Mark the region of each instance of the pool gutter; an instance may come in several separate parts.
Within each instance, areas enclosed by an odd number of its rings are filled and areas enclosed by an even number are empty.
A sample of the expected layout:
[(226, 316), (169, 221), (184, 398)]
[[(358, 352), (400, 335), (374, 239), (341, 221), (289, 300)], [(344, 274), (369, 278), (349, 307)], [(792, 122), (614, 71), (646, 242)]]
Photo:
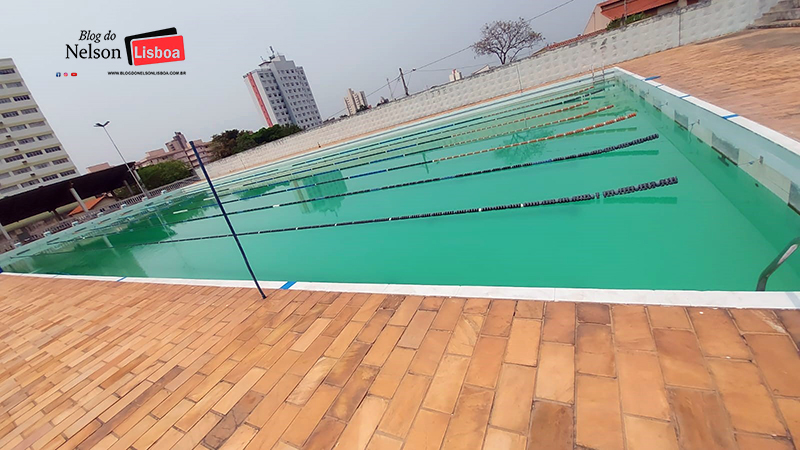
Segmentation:
[[(299, 282), (285, 281), (258, 281), (264, 289), (277, 290), (286, 286), (288, 290), (428, 296), (553, 301), (585, 302), (596, 303), (679, 306), (739, 308), (793, 309), (800, 309), (800, 292), (699, 291), (679, 290), (577, 289), (573, 288), (466, 286), (392, 284)], [(0, 280), (4, 276), (23, 276), (54, 279), (65, 279), (110, 282), (245, 288), (254, 288), (252, 281), (238, 280), (215, 280), (168, 278), (152, 278), (7, 273), (1, 273)]]

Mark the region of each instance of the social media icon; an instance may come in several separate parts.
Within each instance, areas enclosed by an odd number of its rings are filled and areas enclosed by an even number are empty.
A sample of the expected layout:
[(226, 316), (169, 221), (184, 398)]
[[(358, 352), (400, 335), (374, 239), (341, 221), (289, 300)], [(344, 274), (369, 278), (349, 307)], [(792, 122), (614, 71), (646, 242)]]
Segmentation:
[(56, 77), (61, 77), (61, 72), (57, 72), (56, 75)]

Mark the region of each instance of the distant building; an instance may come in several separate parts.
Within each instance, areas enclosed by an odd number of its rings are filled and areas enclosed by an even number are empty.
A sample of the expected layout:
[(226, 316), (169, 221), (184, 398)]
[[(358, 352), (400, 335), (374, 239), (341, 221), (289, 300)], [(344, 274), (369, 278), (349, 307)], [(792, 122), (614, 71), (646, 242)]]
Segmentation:
[(112, 167), (107, 161), (103, 163), (87, 167), (87, 173), (92, 173), (99, 172), (103, 170), (109, 169)]
[(355, 92), (351, 89), (348, 89), (347, 95), (344, 98), (348, 115), (354, 115), (361, 109), (368, 107), (366, 96), (364, 91)]
[(612, 20), (602, 14), (602, 9), (599, 3), (594, 8), (585, 28), (582, 35), (586, 35), (600, 30), (605, 30), (607, 26)]
[(11, 58), (0, 59), (0, 198), (13, 195), (62, 180), (79, 176), (76, 168), (41, 111)]
[[(172, 140), (166, 143), (165, 145), (169, 152), (184, 152), (186, 156), (186, 162), (193, 168), (198, 168), (199, 164), (193, 150), (184, 135), (180, 132), (175, 132), (175, 135)], [(209, 148), (209, 144), (201, 140), (195, 140), (191, 143), (194, 143), (202, 161), (205, 164), (213, 160), (213, 154)]]
[(258, 68), (244, 75), (243, 78), (257, 109), (265, 120), (267, 126), (295, 124), (303, 128), (308, 128), (320, 125), (322, 120), (303, 68), (288, 60), (282, 55), (273, 55), (269, 60), (261, 63)]
[(492, 70), (492, 67), (488, 64), (484, 66), (473, 72), (471, 75), (476, 75), (482, 73), (487, 72)]
[(450, 74), (449, 77), (449, 81), (452, 82), (457, 81), (463, 79), (462, 73), (456, 69), (453, 69)]
[[(181, 161), (189, 167), (194, 169), (200, 167), (196, 157), (189, 143), (189, 142), (181, 132), (175, 132), (173, 139), (165, 144), (166, 149), (158, 149), (146, 152), (146, 157), (135, 164), (137, 168), (145, 167), (168, 161)], [(204, 165), (213, 159), (213, 154), (209, 148), (209, 144), (201, 140), (193, 140)]]
[(610, 20), (620, 19), (626, 16), (642, 13), (646, 16), (650, 16), (660, 14), (671, 11), (677, 8), (697, 3), (700, 0), (607, 0), (596, 5), (601, 9), (601, 14)]

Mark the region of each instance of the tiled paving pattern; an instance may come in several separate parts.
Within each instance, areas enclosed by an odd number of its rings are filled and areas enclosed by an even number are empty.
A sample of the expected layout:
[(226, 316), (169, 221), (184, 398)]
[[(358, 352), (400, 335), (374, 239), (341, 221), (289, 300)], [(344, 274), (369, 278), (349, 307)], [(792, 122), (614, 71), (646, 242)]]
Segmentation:
[(177, 286), (0, 276), (0, 448), (312, 449), (624, 449), (790, 449), (800, 438), (800, 311), (741, 310), (524, 301), (273, 291), (265, 301), (248, 289)]
[(680, 47), (619, 64), (623, 68), (646, 77), (660, 75), (658, 81), (755, 121), (800, 141), (800, 91), (796, 87), (800, 85), (800, 27), (768, 30), (750, 30), (708, 42)]

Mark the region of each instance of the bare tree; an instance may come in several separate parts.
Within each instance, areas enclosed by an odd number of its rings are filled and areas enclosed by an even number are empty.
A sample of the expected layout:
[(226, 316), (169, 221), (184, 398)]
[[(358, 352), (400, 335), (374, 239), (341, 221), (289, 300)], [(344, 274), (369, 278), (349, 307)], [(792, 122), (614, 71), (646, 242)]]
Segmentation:
[(529, 23), (522, 18), (516, 21), (496, 21), (483, 26), (481, 39), (473, 45), (474, 52), (479, 55), (488, 55), (495, 54), (499, 59), (501, 64), (509, 63), (514, 61), (519, 53), (524, 49), (533, 48), (536, 44), (544, 39), (541, 34), (532, 30)]

